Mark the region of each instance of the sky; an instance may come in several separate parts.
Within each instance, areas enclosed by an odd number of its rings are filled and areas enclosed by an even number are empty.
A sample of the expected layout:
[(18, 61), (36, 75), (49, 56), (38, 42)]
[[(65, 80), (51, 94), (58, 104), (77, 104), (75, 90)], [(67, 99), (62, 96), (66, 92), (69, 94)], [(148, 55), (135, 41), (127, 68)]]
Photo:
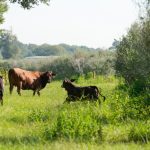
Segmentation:
[(30, 43), (39, 45), (45, 43), (53, 45), (57, 44), (64, 43), (71, 45), (86, 46), (96, 48), (107, 48), (111, 46), (114, 39), (119, 40), (127, 31), (130, 26), (137, 20), (138, 16), (138, 10), (133, 0), (51, 0), (50, 5), (48, 6), (41, 4), (29, 10), (22, 9), (19, 4), (9, 4), (9, 10), (4, 14), (5, 21), (1, 27), (2, 28), (10, 30), (17, 36), (18, 40), (26, 44)]

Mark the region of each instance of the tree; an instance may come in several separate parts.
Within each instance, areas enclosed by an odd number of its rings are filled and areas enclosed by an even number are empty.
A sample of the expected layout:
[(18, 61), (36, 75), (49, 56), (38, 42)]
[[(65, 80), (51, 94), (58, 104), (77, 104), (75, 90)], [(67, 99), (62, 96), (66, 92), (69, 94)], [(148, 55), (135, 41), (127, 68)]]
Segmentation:
[(0, 0), (0, 24), (2, 24), (4, 20), (3, 14), (6, 12), (8, 8), (6, 2), (5, 4), (5, 0)]
[(39, 5), (39, 3), (43, 3), (48, 5), (50, 0), (8, 0), (12, 3), (16, 3), (20, 4), (23, 8), (28, 9), (32, 8), (34, 5)]
[(17, 41), (18, 43), (16, 36), (13, 35), (11, 31), (3, 30), (0, 36), (0, 50), (2, 55), (4, 59), (15, 58), (17, 57), (20, 51), (19, 47), (17, 45)]
[[(39, 5), (40, 2), (48, 5), (50, 0), (8, 0), (12, 3), (17, 3), (21, 5), (24, 9), (29, 9), (33, 7), (35, 5)], [(6, 0), (0, 0), (0, 23), (1, 25), (4, 21), (4, 19), (3, 14), (8, 10), (8, 6), (7, 5)]]
[(65, 48), (59, 45), (56, 45), (52, 46), (47, 44), (43, 44), (39, 46), (38, 46), (33, 49), (31, 49), (33, 54), (33, 55), (38, 56), (48, 56), (52, 55), (56, 56), (63, 55), (67, 54), (67, 52)]
[(114, 40), (111, 47), (109, 47), (109, 50), (115, 50), (118, 45), (119, 45), (119, 41), (115, 39)]
[[(116, 73), (121, 76), (124, 77), (125, 81), (128, 86), (130, 90), (129, 91), (133, 94), (137, 94), (144, 91), (150, 90), (149, 88), (150, 84), (150, 34), (150, 0), (145, 0), (147, 1), (143, 1), (145, 3), (139, 3), (139, 4), (142, 9), (141, 13), (140, 11), (140, 16), (139, 21), (135, 22), (130, 28), (126, 36), (123, 36), (117, 47), (116, 56), (117, 56), (116, 61)], [(141, 1), (137, 1), (140, 2), (142, 2)]]
[(144, 22), (146, 23), (136, 23), (132, 25), (129, 31), (126, 36), (124, 36), (117, 47), (117, 51), (116, 70), (117, 74), (121, 75), (125, 80), (127, 85), (133, 89), (136, 93), (139, 93), (141, 91), (145, 90), (145, 89), (150, 82), (150, 66), (149, 68), (150, 60), (150, 19), (146, 21)]

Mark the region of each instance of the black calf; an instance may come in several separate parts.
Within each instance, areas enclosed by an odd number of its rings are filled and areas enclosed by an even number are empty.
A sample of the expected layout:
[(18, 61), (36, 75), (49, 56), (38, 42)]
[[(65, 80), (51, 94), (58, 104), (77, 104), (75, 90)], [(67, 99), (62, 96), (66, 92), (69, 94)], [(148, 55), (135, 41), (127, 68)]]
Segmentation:
[(68, 97), (66, 98), (66, 102), (74, 101), (79, 100), (87, 99), (92, 100), (99, 100), (99, 104), (100, 102), (99, 97), (98, 97), (100, 94), (103, 98), (105, 102), (105, 96), (102, 95), (101, 94), (96, 86), (89, 86), (79, 87), (72, 84), (73, 81), (76, 81), (73, 79), (69, 80), (67, 79), (63, 81), (62, 88), (65, 88), (66, 92), (67, 90)]

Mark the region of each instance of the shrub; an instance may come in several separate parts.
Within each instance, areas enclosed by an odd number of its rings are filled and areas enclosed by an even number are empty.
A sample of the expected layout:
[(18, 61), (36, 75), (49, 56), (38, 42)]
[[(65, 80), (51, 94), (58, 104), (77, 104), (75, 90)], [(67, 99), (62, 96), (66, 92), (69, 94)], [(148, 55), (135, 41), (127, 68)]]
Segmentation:
[(29, 117), (28, 115), (28, 120), (32, 122), (37, 121), (43, 121), (43, 122), (48, 120), (50, 117), (49, 111), (47, 109), (43, 110), (37, 109), (33, 109), (30, 113)]
[(102, 139), (102, 129), (101, 125), (100, 120), (99, 121), (95, 115), (94, 117), (94, 113), (93, 113), (91, 108), (85, 108), (82, 106), (79, 107), (75, 109), (71, 108), (72, 109), (67, 110), (67, 108), (63, 109), (60, 113), (59, 111), (57, 119), (52, 126), (47, 125), (44, 130), (44, 136), (47, 140), (51, 140), (56, 138), (75, 139), (81, 141), (86, 141), (90, 140), (95, 141), (101, 141)]
[(110, 109), (111, 113), (110, 115), (110, 119), (112, 122), (113, 123), (120, 121), (126, 121), (132, 119), (136, 120), (141, 119), (141, 120), (148, 119), (150, 114), (149, 96), (150, 95), (146, 95), (135, 97), (130, 97), (127, 92), (124, 92), (119, 90), (115, 92), (112, 94), (111, 101), (109, 104)]
[(130, 130), (128, 137), (129, 137), (129, 140), (131, 140), (135, 142), (142, 142), (146, 143), (150, 141), (150, 124), (149, 126), (150, 122), (150, 121), (146, 121), (148, 122), (140, 122), (133, 124), (133, 125)]

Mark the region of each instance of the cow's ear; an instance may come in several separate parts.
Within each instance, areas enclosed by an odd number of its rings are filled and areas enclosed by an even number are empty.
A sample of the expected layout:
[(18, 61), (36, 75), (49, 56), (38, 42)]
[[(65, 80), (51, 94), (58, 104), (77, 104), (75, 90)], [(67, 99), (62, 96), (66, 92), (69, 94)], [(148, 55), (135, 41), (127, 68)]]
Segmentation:
[(72, 82), (73, 82), (76, 80), (74, 79), (69, 80)]

